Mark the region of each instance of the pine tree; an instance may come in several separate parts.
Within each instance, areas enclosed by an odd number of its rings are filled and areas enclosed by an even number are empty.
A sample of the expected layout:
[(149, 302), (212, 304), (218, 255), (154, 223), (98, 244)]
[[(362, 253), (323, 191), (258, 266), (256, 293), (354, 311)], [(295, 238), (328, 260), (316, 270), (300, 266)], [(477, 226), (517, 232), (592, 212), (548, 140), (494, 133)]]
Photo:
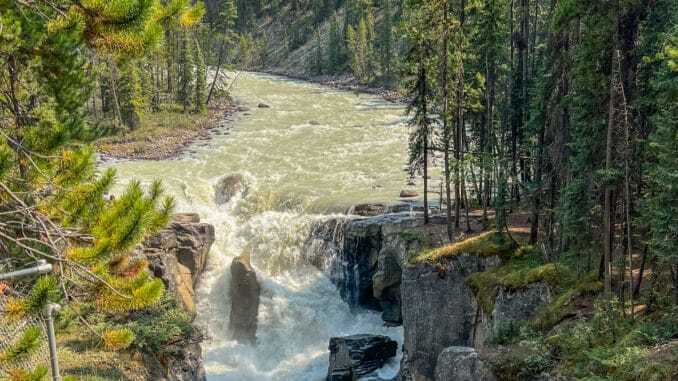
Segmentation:
[(184, 112), (193, 104), (194, 84), (194, 73), (195, 67), (193, 49), (193, 44), (189, 36), (188, 31), (184, 30), (182, 37), (181, 48), (178, 62), (179, 70), (179, 81), (177, 95), (177, 100), (182, 107)]
[[(0, 249), (4, 262), (18, 268), (33, 263), (39, 258), (47, 259), (63, 270), (57, 278), (44, 278), (36, 283), (29, 296), (13, 305), (12, 312), (21, 315), (41, 312), (47, 301), (84, 302), (105, 311), (127, 311), (143, 308), (157, 302), (163, 291), (162, 282), (143, 275), (146, 263), (130, 258), (130, 249), (143, 238), (163, 227), (174, 204), (172, 198), (163, 198), (161, 184), (156, 182), (147, 193), (135, 182), (115, 202), (104, 197), (113, 185), (114, 172), (110, 170), (96, 174), (93, 150), (86, 144), (100, 133), (86, 123), (84, 106), (89, 98), (92, 78), (87, 72), (89, 55), (83, 54), (90, 47), (102, 55), (134, 59), (141, 57), (160, 42), (162, 24), (191, 19), (187, 2), (177, 1), (167, 8), (154, 1), (120, 3), (111, 9), (106, 2), (73, 3), (63, 0), (63, 8), (38, 5), (33, 2), (0, 1), (0, 66), (8, 69), (0, 71), (0, 181)], [(134, 91), (143, 79), (131, 81)], [(135, 93), (132, 100), (142, 95)]]
[(194, 110), (199, 113), (204, 112), (206, 108), (207, 89), (205, 60), (200, 48), (197, 38), (194, 41), (194, 49), (196, 72), (195, 94), (194, 99), (194, 103), (195, 105)]

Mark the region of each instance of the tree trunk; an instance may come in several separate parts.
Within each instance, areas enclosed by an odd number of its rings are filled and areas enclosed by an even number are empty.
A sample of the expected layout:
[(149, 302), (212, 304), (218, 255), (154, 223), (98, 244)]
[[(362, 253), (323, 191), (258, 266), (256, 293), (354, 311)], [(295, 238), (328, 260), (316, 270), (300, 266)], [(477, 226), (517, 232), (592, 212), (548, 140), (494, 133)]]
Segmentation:
[(453, 238), (453, 227), (451, 203), (451, 179), (450, 156), (450, 146), (451, 134), (449, 122), (448, 107), (448, 96), (449, 92), (448, 79), (448, 44), (449, 40), (448, 31), (448, 3), (446, 0), (443, 4), (442, 57), (441, 78), (441, 85), (443, 94), (442, 103), (443, 134), (444, 160), (445, 202), (446, 200), (447, 233), (449, 241), (452, 242)]
[(226, 48), (226, 42), (222, 40), (222, 45), (221, 45), (218, 57), (217, 65), (216, 67), (214, 76), (206, 102), (208, 106), (210, 102), (216, 85), (216, 83), (218, 80), (220, 69), (223, 62), (223, 58)]

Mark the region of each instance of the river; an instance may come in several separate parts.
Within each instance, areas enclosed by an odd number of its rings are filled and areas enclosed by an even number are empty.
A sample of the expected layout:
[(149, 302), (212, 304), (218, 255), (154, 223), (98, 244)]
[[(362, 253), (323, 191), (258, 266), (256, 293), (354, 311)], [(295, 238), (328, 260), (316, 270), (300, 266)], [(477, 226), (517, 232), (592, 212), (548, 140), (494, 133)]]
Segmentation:
[[(370, 95), (329, 89), (316, 85), (281, 77), (245, 72), (238, 79), (231, 94), (252, 110), (237, 115), (234, 121), (216, 130), (212, 140), (196, 142), (187, 153), (176, 159), (161, 161), (129, 161), (113, 163), (122, 186), (132, 177), (148, 183), (157, 178), (162, 179), (168, 193), (176, 197), (179, 211), (198, 212), (204, 221), (215, 225), (216, 237), (205, 272), (197, 287), (196, 294), (198, 312), (197, 323), (207, 329), (209, 337), (202, 345), (208, 380), (250, 381), (282, 380), (324, 380), (328, 364), (328, 342), (330, 337), (358, 333), (385, 334), (402, 343), (402, 328), (385, 328), (377, 312), (351, 311), (327, 277), (302, 259), (302, 249), (313, 225), (332, 214), (345, 213), (352, 204), (368, 202), (397, 202), (399, 191), (405, 187), (406, 174), (402, 169), (407, 160), (407, 131), (403, 107)], [(248, 250), (262, 286), (256, 347), (249, 347), (230, 340), (228, 331), (230, 266), (232, 259)], [(214, 204), (214, 186), (224, 175), (241, 173), (247, 181), (248, 193), (220, 206)], [(399, 361), (396, 357), (382, 369), (379, 376), (389, 378), (396, 374)], [(266, 103), (271, 108), (257, 108), (258, 103)]]

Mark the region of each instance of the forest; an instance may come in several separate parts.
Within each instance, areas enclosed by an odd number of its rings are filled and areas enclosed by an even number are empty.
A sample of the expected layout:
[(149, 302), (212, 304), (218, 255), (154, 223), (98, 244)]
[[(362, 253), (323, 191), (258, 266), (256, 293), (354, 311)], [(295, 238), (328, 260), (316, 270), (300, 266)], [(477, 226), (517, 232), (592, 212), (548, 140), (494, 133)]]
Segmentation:
[[(512, 325), (499, 327), (494, 340), (501, 345), (513, 336), (539, 341), (551, 355), (537, 358), (533, 377), (562, 363), (562, 374), (581, 379), (667, 380), (677, 376), (678, 303), (678, 2), (669, 0), (215, 0), (0, 0), (0, 272), (9, 272), (47, 258), (59, 271), (27, 283), (14, 282), (0, 321), (38, 315), (50, 301), (65, 304), (60, 325), (65, 337), (85, 330), (90, 337), (81, 345), (125, 354), (127, 360), (149, 349), (170, 356), (184, 337), (199, 343), (201, 334), (160, 281), (147, 272), (148, 261), (133, 254), (137, 244), (166, 228), (177, 205), (159, 181), (148, 184), (133, 180), (113, 202), (109, 195), (116, 180), (115, 169), (97, 170), (97, 157), (111, 144), (122, 142), (152, 150), (158, 134), (175, 135), (207, 121), (225, 103), (234, 102), (224, 81), (243, 71), (276, 73), (313, 81), (339, 83), (346, 89), (390, 95), (405, 105), (408, 128), (408, 175), (422, 183), (423, 222), (429, 224), (431, 206), (445, 212), (447, 242), (456, 242), (471, 231), (469, 213), (480, 212), (485, 229), (505, 233), (512, 248), (527, 247), (540, 263), (570, 280), (558, 295), (577, 289), (597, 297), (592, 319), (572, 329), (556, 332), (556, 323), (539, 326)], [(0, 346), (0, 370), (44, 343), (29, 329), (18, 341)], [(48, 367), (8, 369), (0, 379), (38, 380), (47, 377)], [(527, 230), (517, 236), (508, 222), (513, 214), (527, 215)], [(514, 375), (507, 365), (505, 379), (529, 379)], [(533, 357), (516, 360), (518, 369)], [(0, 280), (0, 292), (11, 288)]]

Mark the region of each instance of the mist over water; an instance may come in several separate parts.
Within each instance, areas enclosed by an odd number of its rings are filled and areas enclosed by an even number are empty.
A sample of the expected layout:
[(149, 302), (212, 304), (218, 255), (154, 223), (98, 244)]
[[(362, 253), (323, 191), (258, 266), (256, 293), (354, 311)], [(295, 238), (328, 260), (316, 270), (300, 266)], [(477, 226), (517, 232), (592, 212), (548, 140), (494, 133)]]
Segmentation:
[[(199, 213), (203, 222), (215, 224), (216, 238), (205, 272), (196, 289), (198, 324), (207, 328), (209, 337), (202, 345), (208, 380), (258, 381), (275, 380), (324, 380), (328, 364), (328, 343), (331, 336), (365, 333), (388, 335), (402, 343), (402, 328), (385, 328), (378, 313), (367, 311), (352, 312), (325, 275), (303, 260), (302, 250), (314, 223), (330, 218), (332, 213), (345, 213), (352, 204), (368, 202), (395, 202), (407, 175), (401, 170), (406, 161), (407, 132), (402, 107), (369, 95), (327, 89), (319, 86), (275, 76), (248, 73), (240, 75), (231, 94), (250, 108), (249, 115), (239, 114), (235, 121), (219, 129), (210, 142), (199, 142), (178, 160), (118, 162), (111, 164), (118, 172), (122, 187), (131, 177), (147, 182), (161, 178), (169, 194), (177, 197), (178, 211)], [(257, 347), (249, 347), (232, 341), (228, 330), (230, 269), (232, 259), (248, 250), (262, 288), (258, 319)], [(219, 207), (214, 202), (214, 186), (222, 176), (236, 173), (245, 175), (248, 192)], [(399, 358), (391, 361), (382, 371), (382, 378), (392, 377), (397, 371)], [(270, 109), (257, 109), (259, 102), (271, 105)]]

